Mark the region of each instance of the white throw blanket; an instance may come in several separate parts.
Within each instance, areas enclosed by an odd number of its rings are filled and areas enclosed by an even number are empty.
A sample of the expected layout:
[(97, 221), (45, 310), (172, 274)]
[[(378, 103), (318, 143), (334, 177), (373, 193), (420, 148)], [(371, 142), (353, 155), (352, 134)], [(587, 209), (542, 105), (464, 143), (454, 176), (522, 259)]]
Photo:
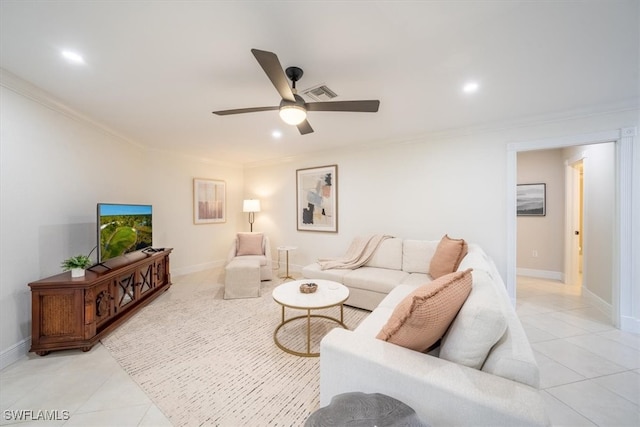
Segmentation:
[(339, 269), (355, 269), (367, 263), (371, 258), (380, 244), (385, 240), (393, 237), (389, 235), (375, 234), (377, 235), (356, 237), (351, 244), (346, 253), (343, 257), (335, 258), (322, 258), (317, 260), (322, 270), (334, 268)]

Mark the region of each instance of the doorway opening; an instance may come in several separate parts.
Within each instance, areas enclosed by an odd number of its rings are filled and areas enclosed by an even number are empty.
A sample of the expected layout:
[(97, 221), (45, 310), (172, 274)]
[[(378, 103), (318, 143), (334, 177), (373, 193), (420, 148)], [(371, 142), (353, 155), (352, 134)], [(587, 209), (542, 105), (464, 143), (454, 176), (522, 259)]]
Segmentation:
[[(632, 206), (633, 202), (632, 181), (633, 146), (637, 136), (637, 128), (631, 127), (588, 134), (508, 144), (507, 163), (507, 268), (506, 274), (507, 290), (514, 306), (516, 301), (516, 256), (517, 248), (516, 241), (517, 231), (516, 210), (517, 152), (572, 147), (609, 142), (614, 142), (615, 152), (615, 189), (611, 197), (612, 202), (602, 205), (615, 216), (609, 236), (613, 243), (613, 251), (609, 254), (613, 273), (606, 279), (611, 285), (611, 303), (610, 308), (614, 325), (622, 330), (636, 333), (640, 332), (640, 323), (637, 312), (632, 303), (634, 293), (638, 291), (635, 285), (632, 258)], [(584, 268), (588, 268), (588, 246), (583, 248)]]

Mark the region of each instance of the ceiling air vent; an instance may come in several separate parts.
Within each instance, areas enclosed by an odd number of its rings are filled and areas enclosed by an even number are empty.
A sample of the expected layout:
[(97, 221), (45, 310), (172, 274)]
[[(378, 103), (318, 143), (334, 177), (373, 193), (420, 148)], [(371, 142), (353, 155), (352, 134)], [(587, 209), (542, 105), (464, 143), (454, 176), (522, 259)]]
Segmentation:
[(315, 101), (328, 101), (338, 96), (337, 94), (330, 89), (326, 85), (322, 84), (317, 86), (306, 89), (301, 93)]

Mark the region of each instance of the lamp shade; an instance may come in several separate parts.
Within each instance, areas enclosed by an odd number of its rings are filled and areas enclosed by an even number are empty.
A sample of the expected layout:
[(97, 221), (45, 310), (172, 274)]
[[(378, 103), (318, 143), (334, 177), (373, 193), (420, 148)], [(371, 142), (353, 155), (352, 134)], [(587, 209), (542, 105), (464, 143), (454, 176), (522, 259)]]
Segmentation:
[(260, 201), (256, 199), (249, 199), (243, 201), (243, 212), (260, 212)]
[(303, 122), (306, 118), (306, 110), (302, 107), (298, 105), (285, 105), (280, 108), (279, 115), (284, 122), (290, 125), (297, 125)]

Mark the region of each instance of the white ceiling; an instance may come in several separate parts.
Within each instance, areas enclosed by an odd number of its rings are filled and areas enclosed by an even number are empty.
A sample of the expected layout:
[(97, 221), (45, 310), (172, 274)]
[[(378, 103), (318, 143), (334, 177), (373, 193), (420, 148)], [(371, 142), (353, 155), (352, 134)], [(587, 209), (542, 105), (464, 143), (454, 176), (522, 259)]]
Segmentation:
[[(639, 0), (438, 1), (66, 1), (1, 1), (0, 66), (132, 141), (153, 148), (222, 161), (248, 163), (337, 147), (412, 139), (429, 133), (517, 121), (535, 117), (597, 112), (637, 106), (639, 97)], [(250, 52), (251, 47), (275, 52), (284, 67), (296, 65), (305, 71), (298, 90), (324, 83), (340, 96), (334, 100), (380, 99), (379, 113), (310, 112), (309, 121), (316, 132), (301, 137), (296, 128), (283, 124), (275, 111), (221, 117), (211, 114), (213, 110), (278, 105), (280, 97)], [(59, 55), (62, 49), (73, 49), (85, 56), (85, 66), (69, 64)], [(481, 89), (472, 96), (462, 93), (461, 86), (469, 80), (477, 80)], [(284, 132), (279, 140), (270, 137), (275, 128)]]

